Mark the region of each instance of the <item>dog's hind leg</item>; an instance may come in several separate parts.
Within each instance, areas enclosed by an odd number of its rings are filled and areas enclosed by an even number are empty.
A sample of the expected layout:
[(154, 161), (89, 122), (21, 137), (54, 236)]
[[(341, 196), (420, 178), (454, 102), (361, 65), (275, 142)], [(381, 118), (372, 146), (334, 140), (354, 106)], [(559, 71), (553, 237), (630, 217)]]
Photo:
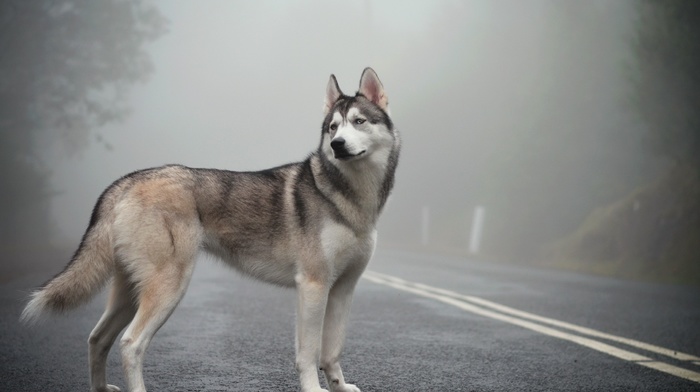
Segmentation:
[(141, 218), (143, 227), (147, 229), (142, 232), (123, 232), (124, 238), (122, 252), (125, 266), (136, 286), (138, 307), (135, 315), (120, 340), (122, 364), (130, 392), (146, 392), (142, 371), (144, 354), (153, 336), (167, 320), (183, 297), (193, 273), (196, 253), (200, 245), (202, 236), (201, 229), (194, 220), (184, 219), (167, 219), (160, 220), (158, 214), (153, 217), (146, 215)]
[(188, 260), (174, 260), (164, 265), (160, 265), (139, 286), (138, 307), (135, 316), (122, 337), (120, 342), (122, 357), (122, 363), (130, 392), (146, 392), (142, 371), (145, 352), (155, 334), (170, 316), (182, 298), (188, 286), (194, 267), (194, 251)]
[(142, 371), (144, 354), (154, 335), (167, 320), (179, 303), (185, 292), (193, 271), (194, 260), (190, 260), (186, 265), (169, 265), (161, 266), (140, 288), (138, 309), (133, 320), (129, 325), (120, 342), (122, 357), (122, 363), (128, 386), (129, 392), (146, 392)]
[(108, 354), (117, 336), (133, 318), (136, 311), (136, 308), (130, 285), (123, 273), (117, 272), (113, 279), (111, 292), (106, 309), (96, 326), (92, 331), (88, 340), (89, 346), (89, 357), (91, 392), (114, 392), (121, 391), (117, 386), (106, 384), (106, 363)]

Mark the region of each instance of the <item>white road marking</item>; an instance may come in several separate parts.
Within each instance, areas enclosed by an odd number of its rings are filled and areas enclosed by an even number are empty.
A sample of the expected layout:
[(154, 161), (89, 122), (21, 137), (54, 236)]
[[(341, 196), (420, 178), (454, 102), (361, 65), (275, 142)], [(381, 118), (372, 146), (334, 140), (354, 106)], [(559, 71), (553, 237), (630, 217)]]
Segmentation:
[(370, 272), (376, 276), (407, 285), (412, 285), (415, 287), (431, 292), (466, 301), (478, 305), (522, 318), (528, 319), (570, 330), (583, 334), (591, 336), (605, 339), (635, 347), (648, 351), (663, 355), (682, 361), (687, 361), (695, 363), (700, 361), (700, 357), (685, 353), (661, 347), (647, 343), (607, 333), (561, 321), (525, 312), (477, 297), (463, 295), (455, 292), (434, 287), (418, 283), (412, 283), (392, 276), (374, 272)]
[(635, 347), (659, 354), (667, 355), (674, 358), (696, 364), (700, 362), (698, 357), (653, 345), (586, 328), (521, 311), (473, 296), (467, 296), (454, 292), (418, 283), (413, 283), (388, 275), (367, 271), (363, 277), (367, 280), (436, 300), (476, 314), (516, 325), (543, 334), (572, 342), (615, 357), (695, 382), (700, 383), (700, 373), (669, 364), (586, 337), (576, 335), (529, 321), (533, 320), (592, 336), (606, 339)]

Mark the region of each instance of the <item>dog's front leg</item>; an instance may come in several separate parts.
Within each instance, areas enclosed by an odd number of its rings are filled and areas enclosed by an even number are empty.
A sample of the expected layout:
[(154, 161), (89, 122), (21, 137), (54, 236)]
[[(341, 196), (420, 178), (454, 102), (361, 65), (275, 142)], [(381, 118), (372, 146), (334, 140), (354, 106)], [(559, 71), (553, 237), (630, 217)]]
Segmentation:
[(321, 358), (320, 362), (321, 368), (324, 372), (329, 386), (332, 392), (361, 392), (355, 385), (345, 383), (339, 360), (343, 348), (345, 337), (346, 327), (349, 316), (353, 292), (360, 275), (361, 271), (354, 273), (350, 273), (338, 280), (329, 293), (328, 302), (325, 316)]
[(324, 317), (326, 309), (329, 287), (324, 281), (313, 280), (306, 277), (298, 277), (297, 282), (298, 306), (297, 322), (296, 357), (296, 368), (299, 374), (302, 392), (329, 392), (320, 386), (317, 368), (320, 354)]

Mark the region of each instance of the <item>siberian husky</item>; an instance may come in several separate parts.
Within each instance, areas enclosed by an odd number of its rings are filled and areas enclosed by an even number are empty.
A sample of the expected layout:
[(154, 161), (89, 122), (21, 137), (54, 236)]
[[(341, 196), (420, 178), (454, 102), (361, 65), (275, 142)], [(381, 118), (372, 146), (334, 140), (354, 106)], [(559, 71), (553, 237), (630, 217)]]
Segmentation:
[(119, 391), (118, 387), (105, 383), (106, 356), (119, 333), (126, 328), (120, 342), (122, 361), (129, 392), (145, 392), (142, 370), (144, 354), (155, 333), (166, 321), (185, 293), (194, 268), (196, 254), (202, 249), (217, 256), (242, 273), (279, 285), (296, 287), (298, 300), (296, 336), (296, 366), (303, 392), (321, 392), (317, 368), (323, 370), (330, 391), (358, 392), (357, 386), (346, 383), (339, 363), (353, 291), (374, 250), (376, 239), (376, 223), (392, 188), (399, 155), (400, 139), (389, 115), (387, 95), (375, 72), (369, 67), (362, 74), (358, 93), (353, 96), (343, 95), (333, 74), (327, 85), (320, 146), (303, 161), (256, 172), (239, 172), (170, 165), (133, 172), (112, 183), (100, 196), (92, 213), (88, 227), (72, 260), (62, 272), (33, 293), (21, 316), (25, 322), (35, 322), (45, 311), (61, 312), (85, 303), (111, 279), (111, 291), (106, 310), (88, 338), (91, 391)]

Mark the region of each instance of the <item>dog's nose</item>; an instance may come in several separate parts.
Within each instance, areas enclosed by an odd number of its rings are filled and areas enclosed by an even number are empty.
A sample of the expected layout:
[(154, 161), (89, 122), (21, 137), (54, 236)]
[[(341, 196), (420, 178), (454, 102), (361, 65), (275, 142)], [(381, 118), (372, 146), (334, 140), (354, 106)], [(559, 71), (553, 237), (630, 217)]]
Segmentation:
[(340, 150), (344, 149), (345, 141), (345, 139), (341, 137), (340, 137), (333, 139), (330, 144), (332, 149), (335, 150)]

